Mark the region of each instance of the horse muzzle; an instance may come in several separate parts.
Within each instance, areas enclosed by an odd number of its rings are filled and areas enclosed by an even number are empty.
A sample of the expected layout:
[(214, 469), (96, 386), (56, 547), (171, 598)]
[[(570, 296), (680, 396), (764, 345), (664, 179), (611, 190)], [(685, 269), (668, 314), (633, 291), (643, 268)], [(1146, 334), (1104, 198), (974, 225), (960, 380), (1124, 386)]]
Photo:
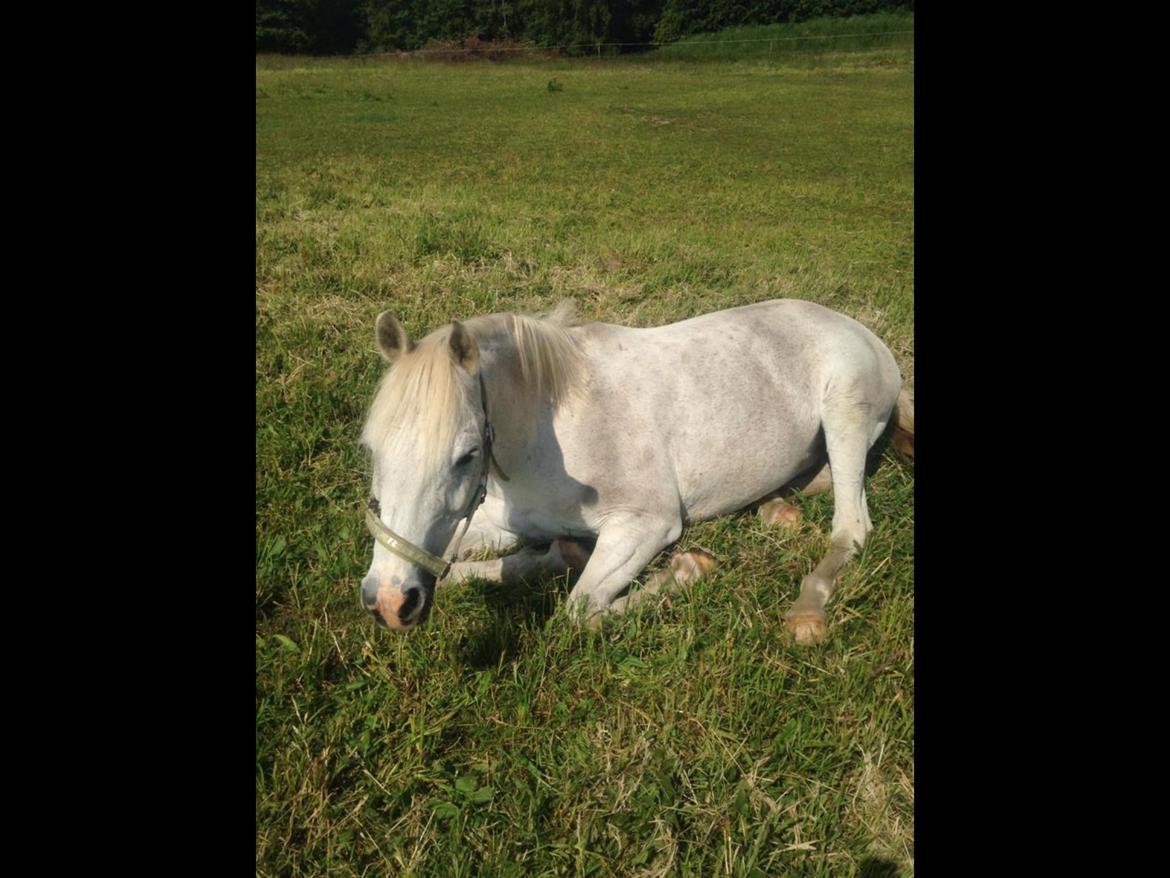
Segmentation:
[(375, 577), (368, 577), (362, 583), (360, 599), (363, 607), (378, 623), (395, 630), (406, 630), (424, 621), (430, 607), (433, 588), (428, 588), (424, 583), (417, 581), (403, 582), (394, 576), (389, 582)]

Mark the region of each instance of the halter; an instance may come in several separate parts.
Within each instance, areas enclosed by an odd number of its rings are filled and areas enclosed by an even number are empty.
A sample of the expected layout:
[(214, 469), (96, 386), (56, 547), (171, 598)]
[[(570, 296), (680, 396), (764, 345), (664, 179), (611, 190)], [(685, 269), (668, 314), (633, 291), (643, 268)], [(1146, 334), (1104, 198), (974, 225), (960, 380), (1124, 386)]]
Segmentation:
[(394, 554), (434, 575), (437, 581), (445, 577), (457, 556), (460, 545), (473, 516), (486, 497), (486, 487), (490, 472), (494, 469), (497, 477), (504, 481), (509, 481), (493, 455), (494, 429), (488, 417), (486, 390), (481, 369), (478, 376), (484, 420), (482, 439), (482, 454), (484, 464), (477, 487), (462, 517), (462, 522), (456, 537), (450, 560), (445, 560), (408, 541), (384, 525), (379, 518), (379, 502), (371, 496), (365, 512), (366, 525), (377, 542)]

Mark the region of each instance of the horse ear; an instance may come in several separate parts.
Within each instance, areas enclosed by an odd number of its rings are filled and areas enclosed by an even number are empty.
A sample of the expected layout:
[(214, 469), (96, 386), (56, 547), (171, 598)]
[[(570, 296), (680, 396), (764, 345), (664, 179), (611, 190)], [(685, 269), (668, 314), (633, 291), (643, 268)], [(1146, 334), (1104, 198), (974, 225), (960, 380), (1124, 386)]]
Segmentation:
[(470, 374), (474, 375), (478, 369), (479, 363), (479, 353), (477, 344), (465, 327), (458, 321), (453, 321), (450, 339), (450, 352), (455, 362)]
[(404, 353), (410, 352), (415, 345), (393, 314), (389, 311), (383, 311), (376, 320), (376, 342), (382, 356), (387, 362), (392, 364)]

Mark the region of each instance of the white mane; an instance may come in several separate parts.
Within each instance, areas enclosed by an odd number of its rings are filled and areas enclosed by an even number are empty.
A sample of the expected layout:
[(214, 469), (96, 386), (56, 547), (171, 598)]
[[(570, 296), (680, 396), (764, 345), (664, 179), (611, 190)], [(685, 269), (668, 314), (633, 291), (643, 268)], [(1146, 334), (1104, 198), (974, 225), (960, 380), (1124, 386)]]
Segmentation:
[[(408, 425), (410, 434), (419, 438), (426, 466), (439, 466), (452, 449), (464, 405), (472, 405), (449, 350), (451, 325), (432, 332), (400, 357), (384, 377), (375, 396), (362, 432), (362, 443), (378, 455), (404, 438)], [(559, 406), (579, 385), (584, 374), (582, 353), (567, 329), (575, 323), (572, 302), (565, 302), (546, 318), (512, 314), (491, 315), (467, 321), (464, 325), (479, 344), (492, 338), (511, 348), (518, 368), (521, 388), (527, 394)]]

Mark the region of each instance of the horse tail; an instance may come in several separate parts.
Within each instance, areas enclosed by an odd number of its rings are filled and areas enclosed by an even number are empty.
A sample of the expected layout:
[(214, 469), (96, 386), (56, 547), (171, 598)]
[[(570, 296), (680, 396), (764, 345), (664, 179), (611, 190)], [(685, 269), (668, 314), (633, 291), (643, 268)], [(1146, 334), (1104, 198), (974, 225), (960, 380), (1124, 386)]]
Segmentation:
[(914, 388), (903, 387), (900, 393), (895, 407), (894, 422), (891, 441), (895, 451), (910, 459), (914, 459)]

